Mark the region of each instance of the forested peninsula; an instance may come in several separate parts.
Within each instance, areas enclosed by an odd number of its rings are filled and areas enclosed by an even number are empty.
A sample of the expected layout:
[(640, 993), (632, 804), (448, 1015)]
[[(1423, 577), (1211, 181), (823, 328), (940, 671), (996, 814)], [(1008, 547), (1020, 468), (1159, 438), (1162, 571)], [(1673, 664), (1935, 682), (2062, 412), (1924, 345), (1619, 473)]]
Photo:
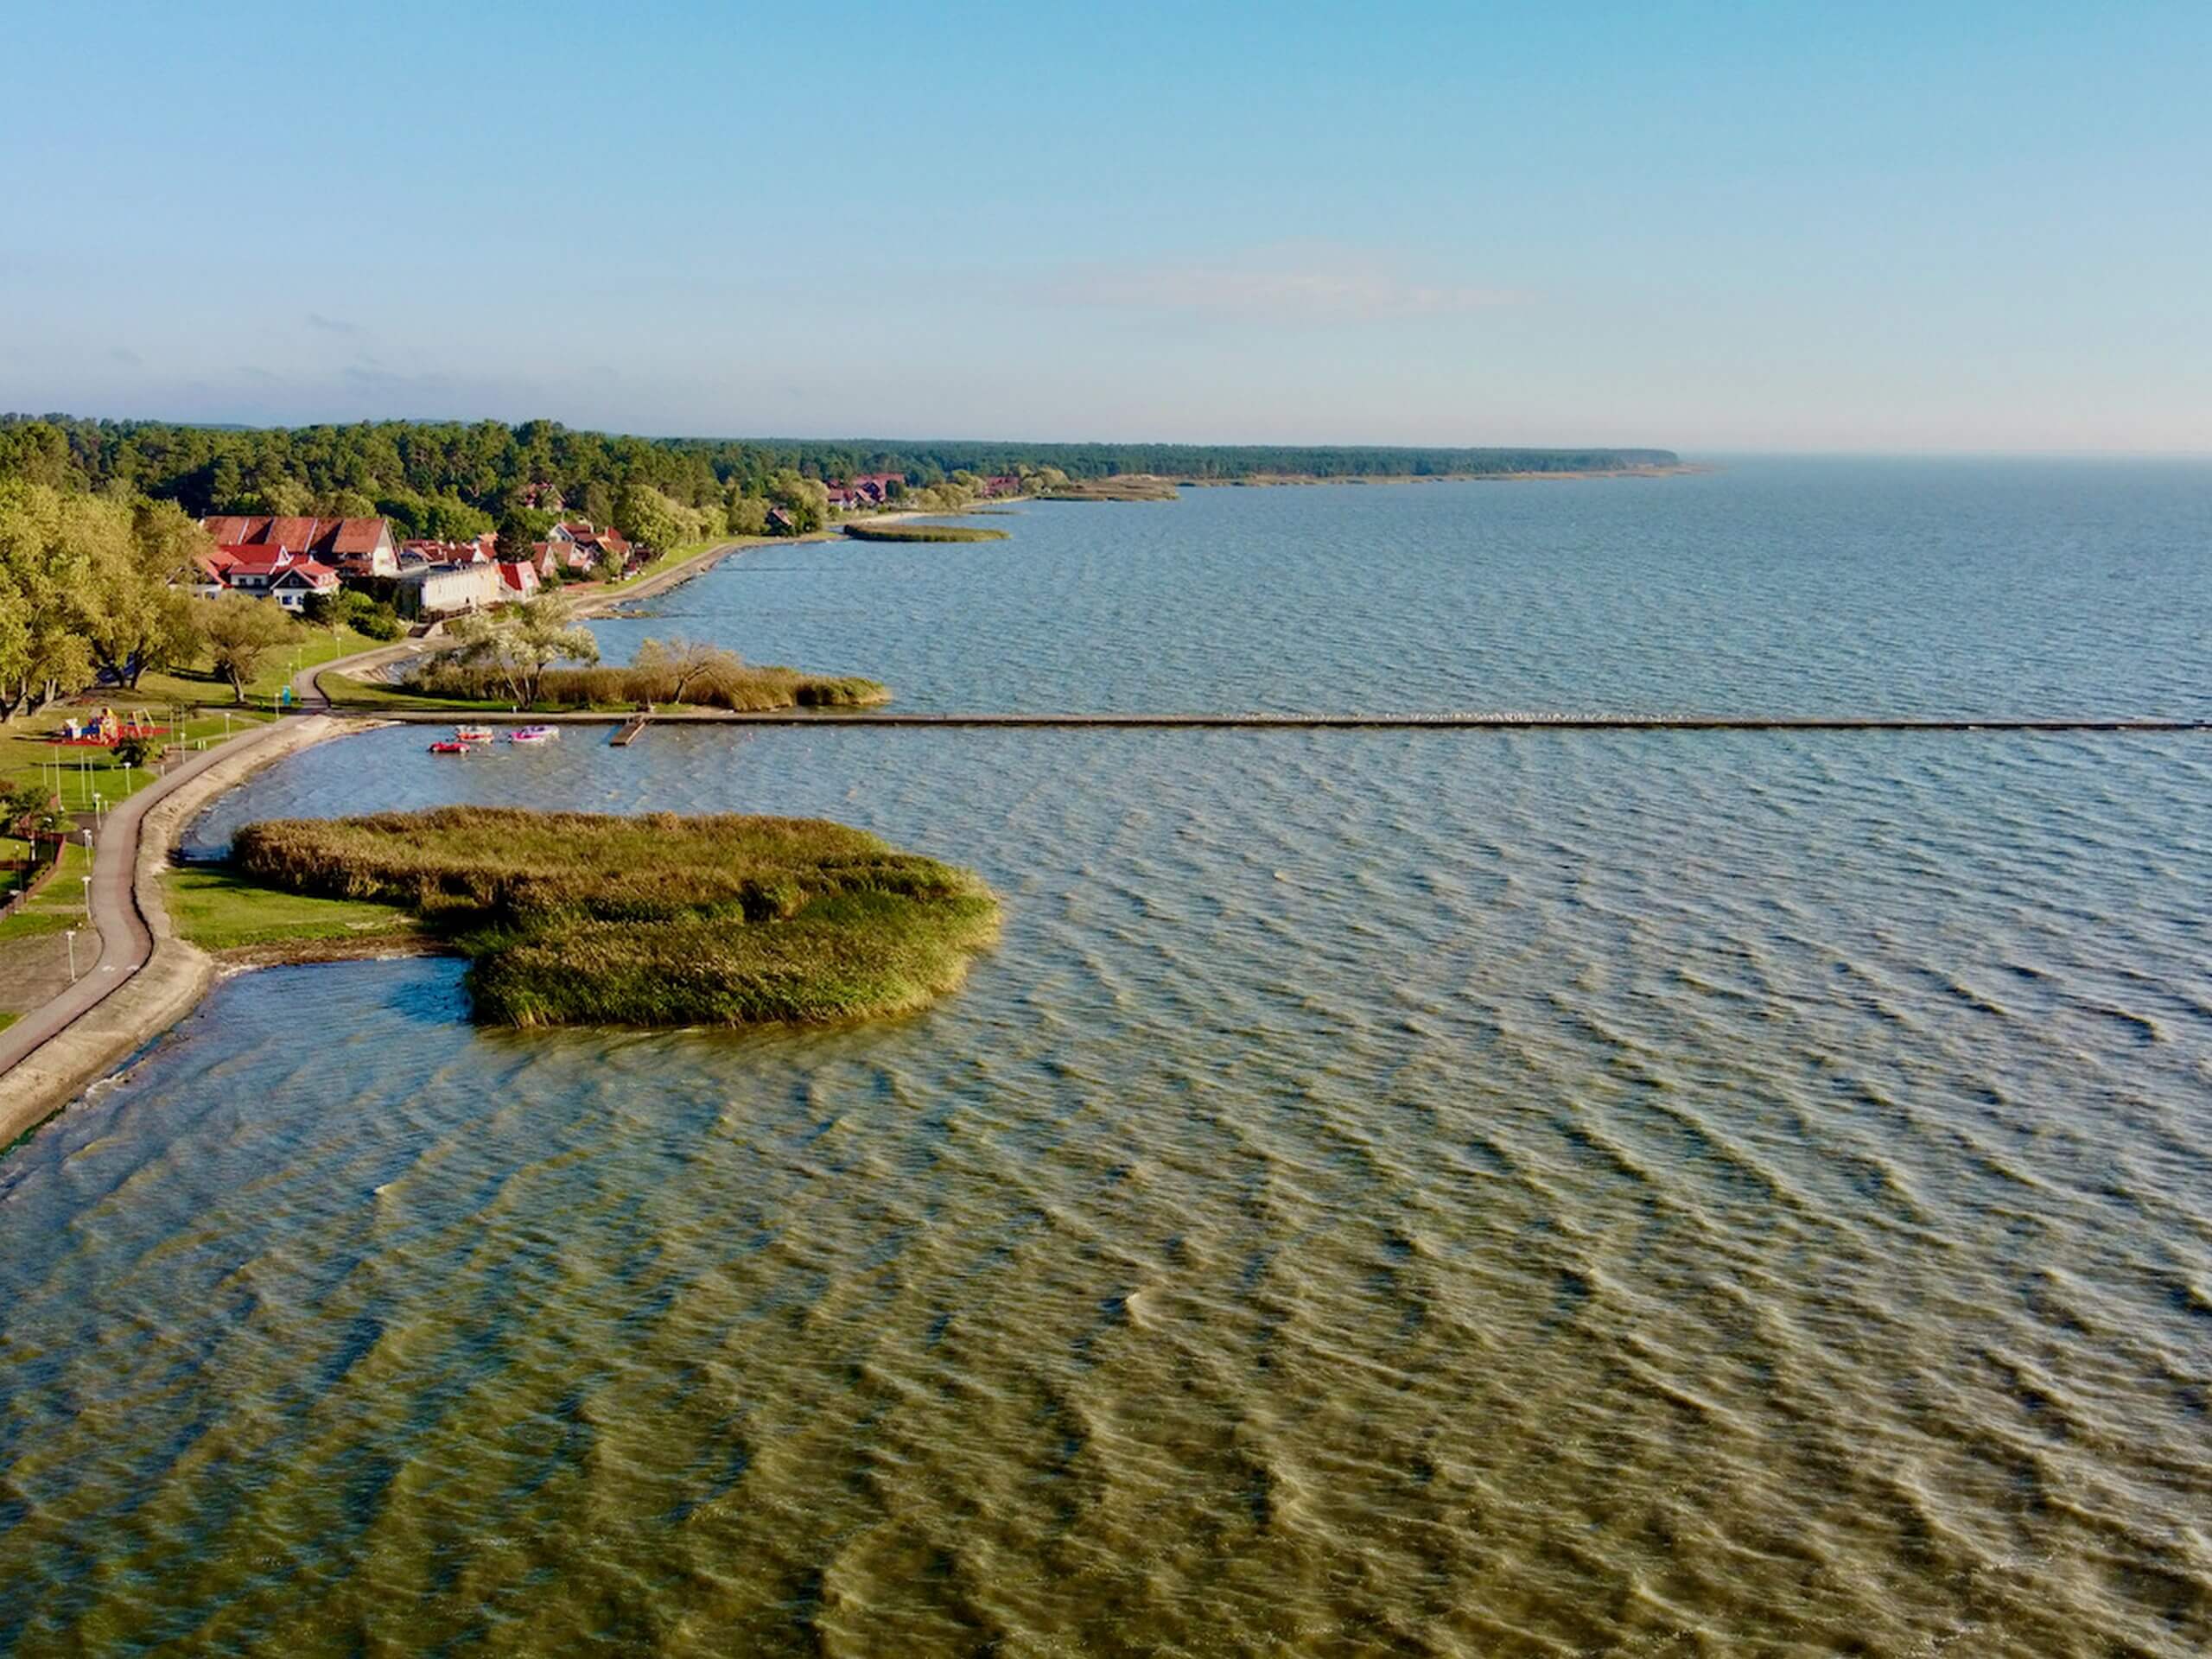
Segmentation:
[(918, 504), (963, 479), (999, 477), (1043, 494), (1079, 482), (1135, 475), (1198, 483), (1286, 480), (1469, 478), (1661, 471), (1680, 465), (1675, 453), (1662, 449), (1231, 446), (940, 441), (654, 438), (577, 431), (543, 419), (521, 423), (395, 421), (260, 429), (10, 413), (0, 416), (0, 474), (56, 486), (174, 500), (188, 514), (257, 513), (387, 517), (404, 537), (463, 540), (559, 505), (599, 524), (614, 521), (620, 496), (651, 501), (648, 490), (695, 519), (665, 528), (671, 542), (689, 534), (760, 533), (777, 507), (810, 520), (823, 481), (877, 475), (903, 481)]

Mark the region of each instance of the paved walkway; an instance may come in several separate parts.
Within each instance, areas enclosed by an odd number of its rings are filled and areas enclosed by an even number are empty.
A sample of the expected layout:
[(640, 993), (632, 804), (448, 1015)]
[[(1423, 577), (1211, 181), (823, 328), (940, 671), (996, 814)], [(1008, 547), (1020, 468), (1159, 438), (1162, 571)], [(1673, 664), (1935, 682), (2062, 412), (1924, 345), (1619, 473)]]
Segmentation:
[[(113, 809), (95, 836), (90, 918), (98, 932), (98, 954), (75, 982), (0, 1033), (0, 1148), (40, 1120), (51, 1107), (38, 1098), (55, 1077), (80, 1069), (75, 1052), (66, 1061), (55, 1058), (66, 1052), (122, 1044), (118, 1060), (175, 1017), (175, 1011), (149, 1014), (135, 1008), (113, 1020), (86, 1019), (144, 968), (156, 948), (137, 876), (143, 853), (142, 833), (146, 818), (167, 799), (213, 767), (251, 757), (263, 749), (288, 747), (303, 717), (334, 712), (320, 681), (325, 671), (357, 672), (441, 647), (435, 639), (405, 640), (304, 669), (290, 681), (294, 712), (190, 757)], [(707, 550), (637, 586), (601, 596), (580, 610), (595, 611), (656, 593), (695, 574), (746, 543), (726, 543)], [(131, 1039), (133, 1025), (146, 1018), (162, 1022)], [(79, 956), (88, 952), (92, 941), (79, 940)]]
[[(6, 1104), (16, 1068), (84, 1019), (145, 966), (156, 945), (137, 880), (143, 822), (158, 805), (212, 768), (283, 745), (299, 728), (299, 715), (326, 713), (330, 707), (316, 680), (321, 669), (356, 667), (408, 649), (404, 644), (306, 669), (290, 683), (297, 714), (277, 718), (189, 757), (110, 810), (95, 839), (91, 888), (91, 920), (98, 933), (98, 953), (73, 984), (0, 1032), (0, 1104)], [(77, 947), (80, 963), (88, 956), (91, 941), (79, 938)], [(0, 1136), (0, 1147), (21, 1129), (11, 1123)]]
[[(95, 841), (91, 887), (92, 920), (99, 934), (99, 954), (74, 983), (0, 1033), (0, 1077), (101, 1001), (147, 962), (153, 939), (138, 904), (134, 881), (141, 824), (147, 812), (168, 794), (226, 758), (249, 752), (272, 741), (285, 724), (277, 720), (194, 755), (110, 811)], [(79, 940), (79, 961), (86, 957), (87, 941)]]

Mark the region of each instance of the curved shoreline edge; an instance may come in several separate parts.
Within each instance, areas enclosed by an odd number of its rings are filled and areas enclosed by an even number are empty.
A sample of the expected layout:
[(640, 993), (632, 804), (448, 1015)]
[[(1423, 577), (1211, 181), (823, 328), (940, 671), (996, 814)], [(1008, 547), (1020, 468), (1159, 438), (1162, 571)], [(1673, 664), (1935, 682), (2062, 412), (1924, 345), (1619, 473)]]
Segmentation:
[(285, 720), (212, 753), (207, 764), (137, 796), (113, 814), (96, 846), (108, 868), (128, 859), (129, 879), (95, 893), (95, 906), (119, 925), (112, 939), (103, 931), (99, 960), (68, 991), (18, 1024), (28, 1046), (10, 1065), (8, 1049), (0, 1051), (0, 1151), (5, 1151), (191, 1012), (218, 978), (217, 960), (175, 934), (159, 883), (171, 849), (185, 825), (213, 800), (267, 766), (313, 744), (380, 726), (382, 721), (315, 715)]
[[(112, 812), (95, 842), (92, 902), (99, 930), (98, 958), (70, 988), (0, 1034), (0, 1158), (92, 1085), (128, 1069), (135, 1056), (192, 1012), (216, 982), (251, 964), (224, 962), (181, 938), (174, 929), (159, 880), (182, 828), (216, 798), (264, 768), (315, 743), (393, 723), (385, 717), (334, 711), (320, 682), (323, 672), (347, 672), (423, 652), (426, 642), (410, 639), (308, 668), (293, 680), (294, 696), (320, 707), (241, 735), (132, 797)], [(652, 598), (755, 546), (774, 544), (776, 538), (741, 538), (719, 543), (627, 588), (584, 598), (578, 616), (601, 615), (633, 601)], [(111, 874), (127, 860), (128, 879)]]

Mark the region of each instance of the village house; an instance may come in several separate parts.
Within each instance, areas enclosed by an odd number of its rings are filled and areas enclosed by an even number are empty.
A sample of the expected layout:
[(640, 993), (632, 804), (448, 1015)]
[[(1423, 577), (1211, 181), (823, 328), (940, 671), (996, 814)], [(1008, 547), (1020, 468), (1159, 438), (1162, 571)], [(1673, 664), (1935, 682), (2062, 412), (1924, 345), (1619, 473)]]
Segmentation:
[(634, 549), (622, 535), (611, 528), (598, 531), (588, 521), (571, 521), (556, 524), (548, 533), (549, 543), (560, 550), (563, 569), (575, 573), (588, 573), (603, 563), (612, 561), (618, 569), (626, 569), (632, 562)]
[(450, 542), (429, 540), (410, 540), (402, 544), (396, 569), (420, 564), (468, 564), (496, 562), (496, 535), (489, 532), (470, 540)]
[(422, 618), (449, 616), (488, 608), (513, 595), (506, 589), (499, 563), (423, 565), (403, 572), (398, 582), (397, 607), (403, 615)]
[(395, 576), (399, 571), (398, 552), (387, 520), (382, 518), (321, 518), (305, 517), (219, 515), (202, 518), (201, 526), (221, 548), (309, 556), (348, 580)]
[(823, 480), (831, 511), (846, 512), (874, 509), (888, 504), (905, 493), (907, 482), (902, 474), (888, 473), (862, 475), (848, 480)]
[(197, 580), (186, 584), (189, 592), (198, 598), (214, 598), (227, 591), (226, 571), (238, 563), (238, 555), (219, 549), (194, 556), (193, 563)]
[(503, 589), (501, 598), (511, 601), (529, 600), (539, 591), (541, 581), (537, 568), (532, 563), (518, 561), (497, 563)]
[(338, 570), (316, 560), (280, 550), (232, 547), (219, 550), (217, 556), (229, 559), (219, 569), (219, 579), (224, 589), (256, 597), (274, 599), (283, 609), (295, 612), (302, 611), (310, 597), (337, 594), (341, 584)]

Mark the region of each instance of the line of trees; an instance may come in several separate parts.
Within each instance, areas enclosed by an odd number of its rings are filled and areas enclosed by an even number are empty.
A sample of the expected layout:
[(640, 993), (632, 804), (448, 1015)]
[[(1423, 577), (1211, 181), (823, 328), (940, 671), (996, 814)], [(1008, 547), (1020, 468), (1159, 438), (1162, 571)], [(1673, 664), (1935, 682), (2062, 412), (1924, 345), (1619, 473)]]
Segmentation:
[(0, 475), (0, 720), (36, 712), (50, 702), (104, 682), (124, 692), (134, 691), (148, 670), (210, 664), (240, 702), (269, 653), (298, 639), (298, 625), (276, 604), (232, 594), (212, 600), (192, 596), (193, 556), (213, 545), (207, 535), (174, 502), (152, 500), (110, 487), (97, 496)]
[(683, 541), (682, 514), (696, 514), (696, 534), (732, 531), (779, 505), (797, 520), (814, 511), (807, 486), (865, 474), (895, 474), (918, 495), (981, 476), (1036, 474), (1048, 468), (1074, 480), (1135, 474), (1224, 480), (1273, 474), (1403, 477), (1591, 470), (1673, 463), (1672, 452), (1650, 449), (1543, 449), (995, 443), (954, 442), (655, 439), (576, 431), (553, 422), (388, 422), (255, 429), (17, 414), (0, 416), (0, 474), (63, 489), (123, 491), (179, 504), (188, 516), (240, 512), (389, 517), (404, 537), (460, 540), (507, 525), (517, 513), (577, 513), (652, 546), (667, 544), (639, 531), (649, 525)]

